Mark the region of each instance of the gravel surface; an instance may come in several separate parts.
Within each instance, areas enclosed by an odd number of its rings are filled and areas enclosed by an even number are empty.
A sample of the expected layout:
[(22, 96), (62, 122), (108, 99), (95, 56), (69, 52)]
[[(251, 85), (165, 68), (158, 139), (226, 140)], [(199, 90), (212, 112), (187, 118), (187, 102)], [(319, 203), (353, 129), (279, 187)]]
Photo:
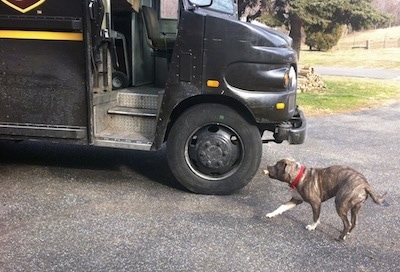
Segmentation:
[[(270, 144), (264, 145), (262, 165), (259, 172), (248, 186), (231, 196), (207, 196), (188, 193), (174, 181), (166, 163), (165, 149), (152, 153), (79, 146), (0, 142), (0, 271), (300, 271), (400, 271), (400, 221), (399, 217), (400, 171), (399, 157), (400, 103), (383, 108), (367, 110), (350, 114), (308, 118), (309, 126), (307, 143), (298, 146)], [(345, 242), (336, 242), (343, 224), (335, 212), (333, 200), (326, 201), (322, 206), (321, 223), (314, 232), (306, 231), (305, 225), (312, 221), (311, 206), (304, 204), (276, 218), (266, 220), (265, 215), (290, 198), (287, 185), (269, 179), (261, 173), (267, 164), (272, 164), (283, 157), (292, 157), (309, 167), (323, 167), (335, 164), (346, 164), (362, 172), (378, 192), (388, 192), (389, 207), (381, 207), (368, 200), (360, 212), (359, 224)]]

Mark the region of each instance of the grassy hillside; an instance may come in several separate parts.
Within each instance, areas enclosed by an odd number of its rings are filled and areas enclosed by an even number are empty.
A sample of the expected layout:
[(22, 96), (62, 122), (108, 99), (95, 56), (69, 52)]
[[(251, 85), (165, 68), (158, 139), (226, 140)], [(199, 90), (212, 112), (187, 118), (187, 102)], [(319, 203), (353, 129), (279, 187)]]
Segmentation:
[(396, 27), (364, 31), (362, 32), (354, 32), (346, 35), (342, 37), (337, 46), (336, 46), (331, 50), (342, 50), (351, 49), (354, 47), (359, 47), (366, 46), (367, 39), (369, 42), (370, 49), (385, 48), (400, 48), (400, 26)]
[[(355, 32), (344, 36), (334, 48), (327, 52), (308, 51), (306, 47), (304, 47), (300, 54), (300, 65), (305, 66), (321, 66), (344, 67), (377, 68), (396, 69), (400, 69), (400, 26), (391, 28), (372, 30), (361, 32)], [(366, 43), (366, 39), (370, 41), (371, 48), (369, 49), (359, 48), (359, 46), (364, 46)]]
[(300, 56), (300, 66), (315, 66), (338, 67), (348, 67), (373, 68), (400, 69), (400, 48), (383, 48), (381, 49), (372, 49), (368, 50), (362, 49), (355, 49), (331, 51), (327, 52), (307, 51), (301, 51)]

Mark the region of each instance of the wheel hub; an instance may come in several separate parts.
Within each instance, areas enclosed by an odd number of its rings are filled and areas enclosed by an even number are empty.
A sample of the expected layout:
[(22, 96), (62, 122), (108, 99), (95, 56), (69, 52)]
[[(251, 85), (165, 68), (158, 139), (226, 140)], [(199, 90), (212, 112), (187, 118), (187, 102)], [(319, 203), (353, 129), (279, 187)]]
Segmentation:
[(191, 139), (191, 142), (189, 146), (189, 158), (193, 166), (198, 170), (204, 174), (216, 177), (222, 176), (230, 172), (236, 167), (236, 163), (239, 161), (241, 150), (237, 135), (229, 128), (215, 125), (210, 125), (212, 126), (203, 127), (195, 133)]
[(222, 139), (210, 139), (203, 142), (198, 146), (199, 150), (198, 155), (200, 163), (207, 167), (216, 169), (228, 164), (229, 166), (229, 156), (232, 148)]

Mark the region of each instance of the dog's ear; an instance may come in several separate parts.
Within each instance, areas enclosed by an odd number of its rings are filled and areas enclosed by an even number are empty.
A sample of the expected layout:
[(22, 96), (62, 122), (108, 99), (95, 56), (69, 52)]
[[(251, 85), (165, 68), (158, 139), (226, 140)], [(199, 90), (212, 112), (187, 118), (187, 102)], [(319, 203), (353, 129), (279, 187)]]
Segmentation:
[(285, 174), (286, 172), (289, 178), (289, 181), (291, 181), (295, 179), (298, 174), (298, 172), (301, 166), (300, 163), (293, 161), (288, 161), (286, 164), (285, 170)]
[(286, 182), (290, 183), (291, 178), (290, 177), (290, 171), (291, 160), (289, 159), (282, 159), (277, 163), (276, 167), (279, 178), (278, 179), (284, 182)]
[(287, 159), (282, 159), (284, 160), (280, 160), (277, 164), (277, 167), (279, 171), (284, 172), (286, 172), (286, 168), (288, 164), (288, 163)]

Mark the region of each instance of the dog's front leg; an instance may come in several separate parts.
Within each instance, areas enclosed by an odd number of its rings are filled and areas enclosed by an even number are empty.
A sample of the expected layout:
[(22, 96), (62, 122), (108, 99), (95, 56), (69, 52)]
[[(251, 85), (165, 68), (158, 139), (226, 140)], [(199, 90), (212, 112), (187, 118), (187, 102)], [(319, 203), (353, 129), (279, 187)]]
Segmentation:
[(292, 198), (292, 199), (278, 207), (276, 210), (270, 213), (266, 214), (267, 219), (268, 218), (271, 218), (281, 214), (286, 211), (289, 210), (302, 203), (303, 201), (298, 199)]
[(320, 213), (321, 203), (319, 202), (315, 202), (317, 203), (310, 203), (311, 207), (312, 205), (313, 217), (313, 223), (306, 226), (306, 229), (311, 231), (315, 229), (320, 222), (319, 217), (320, 219)]

